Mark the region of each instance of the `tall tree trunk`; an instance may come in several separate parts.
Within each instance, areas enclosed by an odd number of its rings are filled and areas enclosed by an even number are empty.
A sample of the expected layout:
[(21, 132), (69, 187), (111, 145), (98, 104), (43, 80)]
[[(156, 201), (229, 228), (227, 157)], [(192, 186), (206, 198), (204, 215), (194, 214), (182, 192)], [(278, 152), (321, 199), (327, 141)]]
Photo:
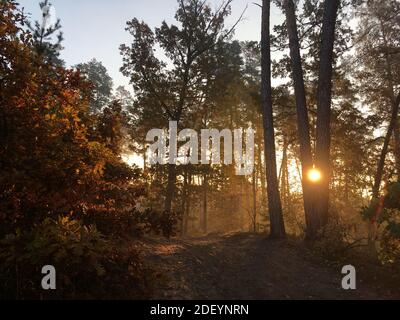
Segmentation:
[(296, 214), (292, 209), (292, 204), (293, 206), (291, 193), (290, 186), (290, 180), (288, 164), (288, 157), (286, 157), (286, 161), (285, 164), (284, 169), (285, 189), (285, 205), (289, 216), (291, 217), (291, 216)]
[(288, 206), (289, 187), (288, 166), (288, 143), (286, 138), (284, 138), (283, 151), (282, 163), (281, 168), (281, 174), (280, 178), (281, 184), (281, 190), (283, 203), (284, 207)]
[(181, 236), (184, 237), (185, 235), (186, 207), (188, 191), (188, 171), (186, 167), (184, 170), (183, 180), (184, 179), (183, 183), (182, 196), (181, 211), (182, 215), (181, 226)]
[(262, 151), (263, 137), (261, 133), (261, 132), (257, 135), (258, 137), (258, 143), (257, 141), (258, 149), (258, 165), (259, 177), (261, 185), (261, 203), (262, 203), (261, 207), (263, 212), (264, 206), (264, 202), (265, 204), (265, 209), (266, 207), (267, 198), (266, 193), (266, 177), (264, 173), (263, 163), (262, 158)]
[(303, 195), (306, 224), (306, 235), (308, 239), (312, 239), (316, 236), (318, 226), (316, 222), (313, 197), (313, 189), (311, 184), (307, 179), (308, 173), (313, 167), (313, 162), (310, 135), (310, 128), (309, 119), (306, 101), (306, 97), (300, 48), (296, 19), (295, 8), (293, 0), (284, 0), (283, 4), (286, 17), (287, 28), (289, 39), (290, 53), (292, 69), (292, 76), (294, 83), (294, 87), (297, 112), (298, 135), (300, 147), (300, 159), (301, 163)]
[(272, 96), (271, 77), (271, 62), (270, 39), (270, 0), (263, 0), (262, 15), (262, 29), (261, 52), (262, 56), (261, 61), (262, 75), (261, 94), (262, 98), (263, 120), (264, 134), (265, 154), (267, 181), (267, 187), (269, 210), (271, 226), (271, 237), (276, 238), (282, 238), (286, 235), (284, 223), (277, 174), (275, 139), (273, 116)]
[(168, 164), (168, 178), (166, 191), (166, 195), (164, 209), (167, 213), (172, 211), (172, 201), (174, 197), (175, 192), (176, 176), (176, 165), (174, 164)]
[(192, 175), (190, 172), (188, 176), (187, 196), (184, 218), (183, 230), (185, 237), (188, 233), (188, 228), (190, 215), (191, 203), (191, 193), (192, 179)]
[(257, 232), (257, 177), (256, 170), (253, 171), (252, 184), (253, 203), (253, 231), (254, 233)]
[(208, 217), (207, 208), (208, 204), (207, 202), (208, 182), (208, 178), (207, 174), (204, 174), (203, 181), (203, 203), (202, 208), (201, 223), (201, 227), (203, 234), (207, 234), (208, 230)]
[(331, 115), (333, 65), (334, 61), (333, 55), (335, 36), (335, 31), (337, 15), (340, 3), (340, 0), (326, 0), (324, 6), (324, 11), (320, 57), (319, 76), (317, 99), (317, 119), (316, 142), (316, 166), (321, 172), (321, 179), (318, 186), (318, 197), (316, 198), (317, 226), (318, 231), (326, 225), (328, 221), (329, 207), (329, 189), (331, 173), (330, 153), (331, 139)]
[(392, 135), (397, 119), (399, 113), (400, 97), (400, 93), (397, 98), (392, 107), (391, 120), (387, 131), (384, 143), (381, 153), (375, 178), (374, 187), (373, 185), (372, 193), (373, 199), (379, 199), (379, 193), (383, 175), (384, 167), (385, 162)]
[(283, 152), (282, 163), (281, 188), (282, 197), (284, 212), (286, 214), (289, 227), (291, 227), (292, 231), (296, 231), (295, 226), (296, 228), (296, 218), (295, 213), (292, 207), (292, 203), (290, 187), (289, 166), (289, 158), (288, 154), (289, 144), (285, 136), (284, 138)]
[(146, 174), (147, 170), (147, 147), (145, 147), (143, 151), (143, 173)]
[(397, 117), (394, 129), (394, 151), (396, 164), (396, 168), (397, 178), (399, 182), (400, 180), (400, 120), (398, 116)]

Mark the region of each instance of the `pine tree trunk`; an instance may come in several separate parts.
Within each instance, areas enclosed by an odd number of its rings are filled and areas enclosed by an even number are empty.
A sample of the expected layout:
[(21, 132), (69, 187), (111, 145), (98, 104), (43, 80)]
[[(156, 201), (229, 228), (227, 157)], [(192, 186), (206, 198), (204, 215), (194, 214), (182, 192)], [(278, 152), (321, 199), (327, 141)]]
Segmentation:
[(270, 0), (263, 0), (262, 17), (262, 30), (261, 53), (262, 80), (261, 89), (263, 116), (264, 137), (267, 183), (267, 187), (269, 210), (271, 226), (270, 236), (274, 238), (283, 238), (286, 234), (284, 224), (280, 195), (277, 176), (276, 152), (274, 127), (273, 118), (272, 95), (271, 80), (271, 62), (270, 39)]
[(183, 185), (182, 194), (181, 213), (182, 213), (181, 228), (181, 236), (183, 237), (187, 234), (185, 233), (186, 215), (186, 207), (188, 191), (188, 173), (186, 167), (184, 170), (184, 178), (183, 176), (184, 181)]
[(166, 197), (165, 202), (164, 211), (169, 212), (173, 211), (172, 210), (172, 201), (174, 197), (175, 190), (176, 176), (176, 165), (174, 164), (169, 164), (168, 167), (168, 177), (166, 193)]
[(257, 175), (255, 170), (253, 171), (252, 184), (253, 203), (253, 231), (254, 233), (257, 232)]
[(187, 235), (188, 233), (188, 228), (190, 215), (191, 203), (191, 193), (192, 179), (192, 175), (193, 174), (189, 173), (188, 180), (187, 195), (187, 199), (186, 204), (184, 217), (185, 217), (183, 226), (184, 234)]
[(283, 153), (281, 171), (281, 178), (280, 176), (281, 184), (281, 190), (283, 203), (284, 207), (288, 206), (289, 183), (288, 178), (288, 144), (286, 138), (284, 138)]
[(263, 212), (264, 207), (264, 203), (268, 202), (267, 201), (266, 190), (266, 178), (265, 173), (263, 169), (262, 152), (263, 137), (260, 133), (258, 136), (258, 143), (257, 141), (258, 149), (258, 165), (259, 177), (261, 185), (261, 203), (262, 203), (261, 207)]
[(143, 173), (146, 174), (147, 170), (147, 147), (145, 147), (143, 151)]
[(331, 137), (331, 116), (332, 94), (333, 60), (333, 55), (335, 36), (336, 21), (340, 0), (325, 1), (322, 34), (322, 39), (320, 55), (319, 78), (317, 98), (317, 120), (316, 143), (316, 166), (321, 172), (322, 177), (318, 184), (318, 196), (316, 199), (316, 216), (318, 219), (318, 231), (324, 227), (328, 223), (329, 207), (329, 189), (331, 173), (330, 155)]
[(287, 28), (289, 39), (290, 53), (292, 69), (292, 76), (294, 83), (294, 87), (297, 112), (298, 135), (300, 147), (300, 156), (302, 177), (303, 197), (306, 222), (306, 235), (308, 239), (312, 239), (316, 237), (318, 230), (314, 208), (313, 189), (311, 184), (307, 179), (308, 172), (313, 168), (313, 162), (310, 135), (310, 130), (309, 119), (306, 101), (306, 96), (303, 73), (302, 62), (300, 51), (300, 47), (297, 29), (296, 15), (293, 0), (284, 0), (283, 4), (286, 17)]
[(400, 93), (392, 107), (391, 121), (390, 122), (381, 153), (375, 178), (374, 187), (373, 185), (372, 193), (373, 199), (378, 199), (379, 197), (380, 186), (381, 186), (385, 162), (389, 147), (392, 135), (397, 119), (399, 113)]
[(202, 207), (201, 224), (201, 228), (204, 235), (206, 235), (208, 231), (208, 216), (207, 209), (208, 203), (207, 203), (208, 179), (207, 174), (204, 174), (203, 183), (203, 203)]

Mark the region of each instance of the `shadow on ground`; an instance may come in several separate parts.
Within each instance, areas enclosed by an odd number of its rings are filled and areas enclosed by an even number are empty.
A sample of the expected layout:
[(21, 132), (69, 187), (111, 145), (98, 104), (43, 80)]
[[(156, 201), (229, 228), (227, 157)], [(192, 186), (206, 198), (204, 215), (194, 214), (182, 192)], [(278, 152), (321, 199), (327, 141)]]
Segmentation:
[[(329, 264), (321, 258), (316, 257), (300, 242), (296, 240), (288, 240), (280, 241), (267, 239), (264, 235), (246, 234), (235, 234), (230, 235), (182, 240), (147, 239), (144, 245), (147, 259), (159, 269), (161, 274), (166, 275), (166, 281), (156, 289), (154, 299), (189, 299), (259, 300), (280, 299), (389, 299), (400, 298), (400, 294), (377, 288), (358, 276), (357, 283), (357, 290), (351, 291), (346, 291), (341, 288), (342, 275), (340, 266)], [(350, 260), (347, 264), (352, 264)]]

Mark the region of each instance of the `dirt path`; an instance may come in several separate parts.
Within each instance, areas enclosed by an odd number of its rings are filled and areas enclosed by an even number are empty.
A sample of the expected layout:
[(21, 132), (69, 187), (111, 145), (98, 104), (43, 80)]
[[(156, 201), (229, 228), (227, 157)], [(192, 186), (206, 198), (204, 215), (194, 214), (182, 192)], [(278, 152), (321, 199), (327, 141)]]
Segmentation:
[(373, 299), (400, 298), (400, 295), (373, 286), (357, 275), (357, 283), (358, 289), (354, 291), (345, 291), (341, 289), (341, 267), (331, 267), (321, 259), (313, 257), (305, 247), (294, 241), (271, 241), (260, 235), (241, 234), (185, 240), (148, 240), (145, 245), (148, 259), (161, 269), (161, 273), (167, 276), (165, 284), (157, 289), (155, 299), (220, 299), (235, 300), (252, 299), (256, 300), (271, 299)]

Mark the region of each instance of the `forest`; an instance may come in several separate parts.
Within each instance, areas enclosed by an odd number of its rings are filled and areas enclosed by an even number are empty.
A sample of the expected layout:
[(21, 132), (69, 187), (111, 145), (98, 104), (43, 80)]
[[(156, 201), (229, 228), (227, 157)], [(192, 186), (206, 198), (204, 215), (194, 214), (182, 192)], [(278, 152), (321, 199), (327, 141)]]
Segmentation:
[[(63, 59), (64, 43), (63, 20), (51, 21), (50, 0), (36, 1), (43, 15), (37, 21), (15, 0), (0, 0), (0, 300), (118, 299), (143, 300), (154, 299), (400, 299), (400, 2), (396, 0), (259, 0), (254, 3), (241, 0), (176, 0), (174, 22), (160, 21), (155, 29), (132, 13), (122, 32), (131, 40), (112, 49), (120, 54), (120, 72), (129, 82), (129, 87), (118, 85), (98, 58), (71, 66)], [(261, 18), (259, 41), (241, 41), (235, 37), (236, 28), (247, 23), (246, 13), (248, 7), (256, 7)], [(357, 271), (357, 290), (342, 289), (342, 266), (353, 265)], [(53, 266), (57, 273), (57, 290), (42, 289), (43, 266)], [(236, 1), (243, 11), (232, 10)], [(280, 13), (279, 24), (273, 14)]]

